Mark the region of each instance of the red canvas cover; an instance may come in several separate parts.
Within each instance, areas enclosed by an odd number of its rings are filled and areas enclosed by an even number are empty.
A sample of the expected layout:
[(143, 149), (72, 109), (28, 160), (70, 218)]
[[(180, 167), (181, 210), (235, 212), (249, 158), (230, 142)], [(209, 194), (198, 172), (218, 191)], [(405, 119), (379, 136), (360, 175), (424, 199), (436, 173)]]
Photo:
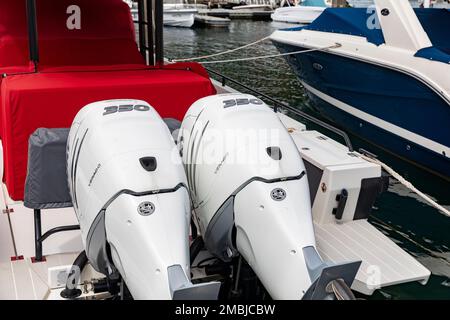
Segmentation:
[[(79, 65), (97, 65), (128, 64), (144, 64), (144, 60), (137, 49), (135, 38), (134, 26), (128, 5), (121, 0), (36, 0), (40, 60), (39, 67), (54, 66)], [(68, 29), (67, 24), (73, 23), (72, 17), (79, 12), (79, 29)], [(76, 12), (72, 11), (75, 6), (80, 10)]]
[[(46, 69), (71, 70), (93, 69), (99, 66), (110, 68), (116, 65), (123, 69), (123, 64), (145, 67), (145, 62), (138, 50), (135, 40), (135, 32), (130, 10), (127, 4), (120, 0), (36, 0), (36, 10), (40, 60), (38, 66), (38, 71), (45, 71)], [(0, 0), (0, 74), (30, 73), (34, 71), (34, 66), (29, 60), (28, 32), (27, 25), (26, 0)], [(80, 30), (69, 28), (74, 11), (76, 5)]]
[(27, 39), (27, 26), (25, 1), (9, 0), (0, 1), (0, 72), (4, 74), (3, 68), (7, 67), (28, 66), (29, 62), (29, 57)]
[[(181, 120), (191, 104), (198, 99), (216, 93), (205, 70), (199, 64), (178, 64), (157, 68), (148, 68), (138, 50), (135, 40), (135, 32), (129, 8), (122, 0), (36, 0), (39, 53), (38, 73), (32, 73), (36, 70), (29, 60), (28, 38), (25, 0), (0, 0), (0, 74), (7, 73), (6, 77), (0, 80), (0, 135), (2, 140), (4, 157), (4, 179), (12, 200), (22, 200), (27, 166), (27, 149), (29, 136), (39, 127), (53, 128), (70, 126), (77, 112), (88, 103), (108, 99), (142, 99), (154, 106), (162, 117), (171, 117)], [(78, 10), (80, 20), (80, 28), (67, 28), (67, 22), (74, 13), (73, 6)]]
[[(36, 0), (37, 22), (40, 61), (39, 68), (44, 68), (48, 66), (71, 66), (129, 64), (144, 64), (143, 57), (138, 53), (135, 37), (134, 27), (129, 7), (121, 0)], [(10, 0), (0, 0), (0, 73), (5, 73), (2, 68), (18, 66), (29, 66), (28, 36), (26, 14), (26, 1)], [(80, 23), (79, 28), (68, 28), (68, 21), (70, 27), (75, 6)]]
[[(36, 0), (36, 10), (40, 60), (38, 66), (39, 71), (50, 69), (61, 71), (66, 70), (81, 70), (88, 69), (92, 70), (100, 66), (108, 68), (123, 68), (123, 64), (145, 67), (145, 62), (138, 50), (135, 40), (135, 33), (130, 10), (127, 4), (120, 0)], [(28, 31), (27, 26), (26, 0), (0, 0), (0, 75), (6, 74), (27, 73), (34, 72), (35, 66), (29, 60)], [(68, 29), (74, 12), (74, 5), (77, 9), (81, 29)], [(0, 112), (0, 126), (2, 122)], [(0, 85), (3, 80), (0, 76)], [(0, 127), (0, 138), (2, 128)]]
[(2, 105), (1, 112), (1, 121), (5, 171), (4, 178), (11, 198), (15, 200), (22, 200), (27, 167), (27, 149), (29, 136), (39, 127), (52, 128), (69, 127), (78, 111), (88, 103), (108, 99), (141, 99), (148, 102), (159, 112), (162, 117), (171, 117), (181, 120), (192, 103), (201, 98), (216, 93), (209, 79), (205, 70), (197, 64), (176, 64), (161, 68), (153, 68), (146, 70), (134, 70), (124, 71), (130, 66), (116, 66), (116, 70), (109, 70), (105, 67), (91, 68), (97, 71), (51, 72), (9, 76), (2, 81), (1, 88)]

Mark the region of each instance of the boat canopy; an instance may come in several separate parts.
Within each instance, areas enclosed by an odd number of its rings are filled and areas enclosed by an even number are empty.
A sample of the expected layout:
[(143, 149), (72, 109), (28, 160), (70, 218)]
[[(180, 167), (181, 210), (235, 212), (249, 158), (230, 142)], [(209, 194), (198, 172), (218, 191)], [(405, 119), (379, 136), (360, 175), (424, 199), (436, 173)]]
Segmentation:
[(323, 7), (327, 7), (327, 6), (324, 0), (305, 0), (301, 2), (301, 6), (306, 6)]

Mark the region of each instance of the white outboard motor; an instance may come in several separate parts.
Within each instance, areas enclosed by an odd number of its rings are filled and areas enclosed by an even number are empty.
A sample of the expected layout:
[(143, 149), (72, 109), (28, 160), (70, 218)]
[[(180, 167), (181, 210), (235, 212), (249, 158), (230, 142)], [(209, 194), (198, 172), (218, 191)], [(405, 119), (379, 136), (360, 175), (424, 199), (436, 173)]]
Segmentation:
[(76, 117), (70, 131), (67, 150), (69, 185), (74, 207), (80, 224), (83, 242), (88, 259), (94, 269), (106, 275), (108, 279), (118, 278), (120, 273), (134, 299), (216, 299), (219, 288), (217, 283), (195, 286), (190, 282), (189, 247), (189, 226), (191, 213), (190, 202), (185, 174), (169, 129), (155, 110), (145, 102), (134, 100), (114, 100), (94, 103), (83, 108)]
[(317, 252), (311, 211), (310, 196), (305, 167), (296, 145), (274, 111), (268, 107), (260, 100), (250, 95), (238, 94), (226, 94), (204, 98), (193, 104), (184, 119), (178, 137), (178, 147), (183, 160), (193, 200), (197, 221), (207, 249), (215, 256), (225, 262), (229, 262), (240, 254), (254, 271), (273, 299), (326, 299), (331, 292), (329, 284), (338, 278), (345, 281), (341, 285), (350, 287), (361, 262), (334, 266), (324, 263)]

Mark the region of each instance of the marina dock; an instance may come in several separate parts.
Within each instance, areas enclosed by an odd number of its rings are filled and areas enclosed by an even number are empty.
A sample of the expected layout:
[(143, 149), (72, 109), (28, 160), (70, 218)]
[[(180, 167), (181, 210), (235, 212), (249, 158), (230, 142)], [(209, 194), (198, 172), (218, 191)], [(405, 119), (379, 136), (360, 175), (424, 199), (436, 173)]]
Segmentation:
[(196, 26), (211, 27), (228, 27), (231, 21), (229, 18), (225, 18), (212, 16), (209, 16), (205, 14), (196, 14), (195, 17), (195, 24)]
[(199, 15), (205, 15), (214, 17), (234, 19), (241, 19), (264, 20), (271, 20), (271, 15), (274, 11), (252, 10), (243, 10), (245, 9), (240, 10), (220, 9), (199, 9)]

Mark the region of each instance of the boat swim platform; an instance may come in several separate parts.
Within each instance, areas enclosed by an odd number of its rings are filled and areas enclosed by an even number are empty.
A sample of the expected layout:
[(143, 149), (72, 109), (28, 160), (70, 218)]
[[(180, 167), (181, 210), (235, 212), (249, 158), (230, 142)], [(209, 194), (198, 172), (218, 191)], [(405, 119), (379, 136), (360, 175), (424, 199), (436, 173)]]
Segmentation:
[(383, 287), (395, 285), (403, 283), (407, 281), (417, 281), (426, 285), (431, 272), (423, 266), (371, 224), (365, 220), (357, 220), (340, 225), (335, 223), (322, 225), (314, 223), (318, 250), (323, 259), (327, 262), (339, 263), (343, 261), (356, 261), (363, 260), (351, 289), (367, 295), (372, 295), (374, 291)]

